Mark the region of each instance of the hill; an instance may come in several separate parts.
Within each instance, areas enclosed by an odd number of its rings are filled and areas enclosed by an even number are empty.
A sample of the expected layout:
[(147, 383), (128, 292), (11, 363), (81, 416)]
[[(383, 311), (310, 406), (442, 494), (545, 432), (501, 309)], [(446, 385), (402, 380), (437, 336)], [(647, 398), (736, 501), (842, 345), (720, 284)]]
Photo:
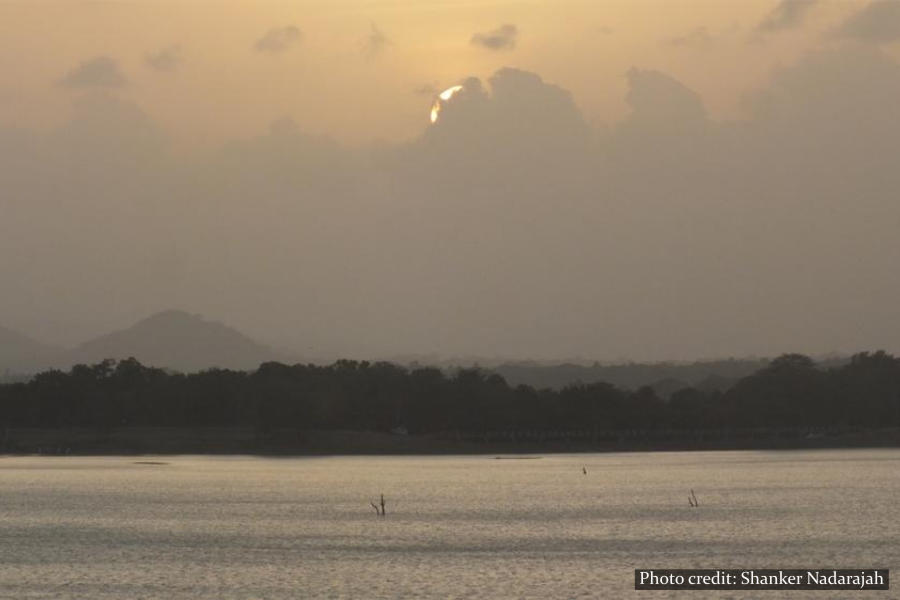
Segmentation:
[(766, 359), (747, 358), (701, 361), (690, 363), (676, 363), (670, 362), (578, 365), (574, 364), (546, 365), (524, 362), (503, 364), (491, 370), (501, 375), (512, 385), (525, 384), (538, 388), (560, 389), (568, 385), (579, 382), (586, 384), (603, 381), (627, 389), (635, 389), (648, 385), (666, 397), (678, 389), (690, 386), (724, 390), (740, 379), (764, 367), (770, 362)]
[(69, 354), (68, 364), (82, 363), (92, 364), (107, 358), (122, 359), (134, 356), (143, 364), (189, 372), (215, 367), (235, 369), (250, 369), (258, 367), (260, 363), (278, 358), (275, 352), (229, 326), (178, 310), (166, 310), (142, 320), (128, 328), (101, 336), (80, 345)]
[(49, 366), (60, 355), (61, 350), (49, 345), (44, 344), (16, 331), (0, 326), (0, 376), (32, 372)]

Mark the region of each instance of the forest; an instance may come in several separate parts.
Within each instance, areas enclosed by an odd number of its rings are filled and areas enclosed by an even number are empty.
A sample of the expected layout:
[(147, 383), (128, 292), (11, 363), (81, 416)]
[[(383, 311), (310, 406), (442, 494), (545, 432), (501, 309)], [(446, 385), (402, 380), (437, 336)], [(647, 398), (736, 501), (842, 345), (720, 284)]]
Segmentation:
[(218, 427), (232, 426), (251, 427), (261, 432), (286, 427), (306, 430), (397, 431), (412, 434), (467, 432), (742, 430), (756, 428), (883, 428), (900, 426), (900, 359), (883, 351), (858, 353), (840, 367), (824, 367), (803, 354), (784, 354), (723, 392), (684, 388), (663, 400), (649, 386), (630, 391), (607, 383), (572, 384), (558, 390), (509, 385), (500, 375), (479, 369), (459, 369), (449, 373), (433, 367), (407, 368), (390, 363), (340, 360), (330, 365), (263, 363), (254, 372), (214, 369), (185, 374), (144, 366), (133, 358), (41, 372), (26, 382), (0, 384), (0, 428), (23, 428)]

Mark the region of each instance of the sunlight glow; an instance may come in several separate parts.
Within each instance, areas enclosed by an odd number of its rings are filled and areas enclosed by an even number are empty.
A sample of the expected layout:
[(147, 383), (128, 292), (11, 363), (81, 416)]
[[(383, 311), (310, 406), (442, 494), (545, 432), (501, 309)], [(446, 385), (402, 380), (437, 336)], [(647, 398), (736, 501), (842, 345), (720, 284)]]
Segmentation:
[(450, 100), (454, 94), (461, 90), (463, 86), (461, 85), (457, 85), (449, 88), (440, 93), (434, 102), (431, 109), (430, 118), (431, 124), (436, 122), (442, 107), (442, 103)]
[(444, 101), (448, 101), (454, 94), (462, 89), (463, 85), (457, 85), (449, 88), (445, 90), (439, 94), (439, 98)]

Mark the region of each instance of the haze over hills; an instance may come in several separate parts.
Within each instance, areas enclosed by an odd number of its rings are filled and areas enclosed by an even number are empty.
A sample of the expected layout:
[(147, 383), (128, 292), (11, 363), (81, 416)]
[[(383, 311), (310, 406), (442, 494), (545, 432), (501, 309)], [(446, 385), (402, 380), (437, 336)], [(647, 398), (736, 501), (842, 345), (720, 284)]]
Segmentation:
[(255, 341), (229, 326), (178, 310), (165, 310), (140, 321), (128, 328), (97, 337), (76, 347), (70, 354), (68, 360), (70, 364), (81, 363), (92, 364), (107, 358), (125, 358), (132, 356), (144, 364), (190, 372), (212, 367), (236, 369), (252, 369), (258, 367), (260, 363), (281, 358), (275, 351)]
[[(765, 357), (736, 358), (683, 361), (599, 363), (586, 363), (564, 362), (554, 364), (530, 361), (507, 362), (493, 366), (491, 370), (501, 375), (511, 385), (525, 384), (537, 388), (559, 389), (575, 383), (589, 384), (599, 382), (607, 382), (624, 389), (635, 390), (643, 386), (651, 386), (659, 397), (665, 398), (682, 389), (692, 387), (706, 392), (727, 390), (741, 379), (758, 371), (771, 363), (771, 358)], [(849, 357), (834, 354), (813, 357), (819, 369), (837, 368), (849, 363)]]
[(19, 332), (0, 326), (0, 374), (7, 373), (18, 373), (42, 368), (50, 365), (63, 354), (63, 350), (37, 341)]
[(560, 389), (574, 383), (590, 384), (603, 381), (625, 389), (636, 389), (646, 385), (652, 387), (660, 397), (666, 398), (676, 391), (690, 386), (708, 391), (728, 389), (738, 380), (755, 372), (769, 364), (769, 358), (751, 358), (687, 362), (626, 363), (614, 364), (581, 364), (565, 363), (552, 365), (523, 362), (508, 363), (497, 366), (493, 370), (504, 377), (512, 385), (526, 384), (538, 388)]
[(260, 363), (273, 360), (290, 361), (287, 357), (224, 324), (179, 310), (165, 310), (144, 319), (127, 328), (102, 335), (70, 349), (62, 349), (40, 343), (20, 333), (0, 327), (0, 374), (16, 375), (35, 372), (52, 367), (66, 369), (77, 363), (92, 364), (110, 358), (119, 360), (133, 356), (145, 365), (190, 372), (215, 367), (235, 369), (255, 369)]
[[(216, 367), (240, 370), (255, 370), (262, 362), (275, 361), (291, 364), (299, 361), (291, 352), (279, 352), (222, 323), (180, 310), (166, 310), (152, 315), (127, 328), (99, 336), (70, 349), (62, 349), (38, 342), (23, 334), (0, 327), (0, 376), (21, 376), (50, 368), (67, 369), (76, 364), (94, 364), (108, 358), (120, 360), (133, 356), (145, 365), (190, 372)], [(436, 355), (388, 360), (408, 367), (433, 366), (448, 372), (467, 367), (478, 367), (499, 374), (512, 386), (523, 384), (538, 388), (560, 389), (570, 384), (602, 382), (633, 390), (651, 385), (660, 397), (667, 398), (674, 392), (687, 387), (711, 391), (729, 389), (736, 381), (769, 364), (769, 358), (735, 358), (686, 362), (620, 363), (616, 364), (574, 361), (506, 361), (502, 359), (468, 358), (444, 359)], [(839, 357), (825, 357), (818, 363), (823, 367), (837, 366), (845, 361)]]

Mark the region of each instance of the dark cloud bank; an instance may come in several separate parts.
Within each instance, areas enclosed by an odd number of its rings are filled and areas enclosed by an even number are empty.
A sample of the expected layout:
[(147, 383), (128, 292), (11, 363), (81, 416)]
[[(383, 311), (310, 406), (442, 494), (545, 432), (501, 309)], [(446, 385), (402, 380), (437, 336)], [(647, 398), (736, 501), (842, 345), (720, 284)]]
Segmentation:
[(900, 351), (900, 279), (896, 278), (900, 135), (900, 64), (872, 47), (848, 45), (830, 48), (774, 73), (769, 84), (747, 99), (747, 120), (726, 123), (710, 120), (699, 95), (663, 72), (636, 68), (627, 73), (629, 117), (600, 132), (588, 126), (569, 93), (532, 73), (503, 68), (485, 82), (470, 78), (442, 111), (438, 122), (409, 143), (354, 150), (303, 132), (303, 124), (284, 118), (259, 137), (232, 142), (201, 162), (179, 163), (166, 151), (166, 136), (140, 108), (105, 91), (80, 97), (68, 124), (47, 134), (21, 130), (0, 130), (0, 278), (11, 283), (0, 297), (3, 324), (52, 342), (77, 342), (170, 306), (189, 308), (310, 357), (414, 354), (657, 359), (883, 347)]

